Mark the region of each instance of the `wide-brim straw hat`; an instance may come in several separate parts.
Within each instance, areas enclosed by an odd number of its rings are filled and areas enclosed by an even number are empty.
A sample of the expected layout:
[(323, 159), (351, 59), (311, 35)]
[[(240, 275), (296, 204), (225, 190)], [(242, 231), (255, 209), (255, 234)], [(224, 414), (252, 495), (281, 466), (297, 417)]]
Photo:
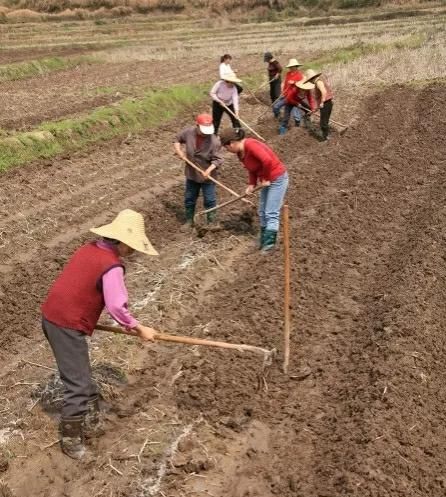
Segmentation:
[(303, 80), (299, 81), (294, 84), (300, 89), (305, 90), (310, 90), (315, 88), (315, 84), (314, 83)]
[(240, 83), (243, 81), (240, 79), (236, 77), (235, 73), (229, 73), (224, 76), (221, 78), (225, 81), (233, 83)]
[(304, 77), (304, 81), (307, 82), (310, 80), (320, 76), (322, 73), (323, 72), (318, 72), (312, 69), (308, 69), (305, 73)]
[(110, 223), (97, 228), (91, 228), (90, 231), (100, 236), (117, 240), (125, 244), (134, 249), (147, 255), (158, 255), (158, 253), (154, 248), (145, 233), (145, 229), (143, 216), (139, 213), (130, 209), (125, 209), (118, 213), (115, 219)]
[(296, 60), (298, 59), (293, 58), (292, 59), (291, 58), (286, 66), (287, 68), (294, 67), (302, 66), (303, 65)]

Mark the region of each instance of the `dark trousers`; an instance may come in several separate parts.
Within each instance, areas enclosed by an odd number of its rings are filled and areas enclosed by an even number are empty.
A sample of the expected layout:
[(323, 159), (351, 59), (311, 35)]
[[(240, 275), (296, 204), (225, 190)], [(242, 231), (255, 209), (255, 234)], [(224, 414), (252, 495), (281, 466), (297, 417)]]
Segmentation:
[[(213, 122), (215, 130), (215, 134), (219, 133), (218, 132), (223, 114), (224, 113), (228, 114), (231, 120), (233, 129), (241, 127), (239, 121), (217, 102), (213, 100), (212, 112)], [(233, 104), (227, 106), (234, 114), (235, 112)]]
[(329, 133), (329, 121), (333, 106), (333, 104), (332, 100), (327, 100), (329, 101), (325, 101), (323, 106), (320, 110), (320, 126), (323, 138), (327, 138), (327, 137)]
[(186, 179), (185, 190), (185, 208), (195, 208), (198, 197), (201, 189), (203, 193), (203, 204), (205, 209), (208, 209), (217, 206), (216, 195), (216, 187), (215, 183), (208, 181), (210, 182), (199, 183), (189, 179)]
[(273, 80), (270, 84), (270, 94), (271, 102), (274, 103), (279, 97), (281, 93), (281, 78), (277, 78), (279, 79)]
[(87, 410), (87, 402), (98, 395), (97, 387), (92, 379), (88, 350), (88, 346), (85, 334), (76, 330), (59, 327), (43, 318), (42, 323), (43, 331), (53, 351), (59, 371), (60, 377), (64, 385), (64, 400), (62, 410), (62, 418), (86, 414)]

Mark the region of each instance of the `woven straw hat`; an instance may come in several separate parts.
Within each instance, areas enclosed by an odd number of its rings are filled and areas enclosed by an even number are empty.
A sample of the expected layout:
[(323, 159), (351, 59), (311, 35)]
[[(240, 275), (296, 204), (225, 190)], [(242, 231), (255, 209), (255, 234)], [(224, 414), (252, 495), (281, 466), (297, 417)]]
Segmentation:
[(312, 69), (308, 69), (305, 73), (304, 81), (307, 82), (311, 79), (318, 77), (323, 73), (321, 72), (317, 72)]
[(295, 83), (295, 85), (300, 89), (306, 90), (310, 90), (315, 88), (315, 84), (304, 80), (301, 80)]
[(292, 67), (303, 66), (296, 60), (298, 59), (292, 58), (292, 60), (291, 58), (286, 66), (288, 68)]
[(144, 221), (143, 216), (139, 213), (130, 209), (126, 209), (121, 211), (111, 223), (97, 228), (90, 229), (90, 231), (100, 236), (108, 238), (116, 239), (134, 249), (147, 255), (158, 255), (158, 253), (154, 248), (145, 233)]
[(240, 83), (243, 81), (238, 78), (237, 77), (235, 73), (229, 73), (224, 76), (221, 78), (225, 81), (233, 83)]

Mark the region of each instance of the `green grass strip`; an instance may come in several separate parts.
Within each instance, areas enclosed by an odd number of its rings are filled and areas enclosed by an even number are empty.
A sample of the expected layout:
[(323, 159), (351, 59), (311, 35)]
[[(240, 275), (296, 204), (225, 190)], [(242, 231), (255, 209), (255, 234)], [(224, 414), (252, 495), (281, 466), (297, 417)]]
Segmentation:
[(14, 166), (18, 166), (42, 158), (49, 158), (67, 151), (79, 150), (91, 144), (131, 132), (136, 132), (155, 127), (171, 119), (187, 107), (202, 101), (208, 88), (203, 85), (177, 85), (165, 90), (146, 92), (141, 99), (127, 98), (116, 105), (97, 108), (90, 113), (76, 118), (44, 123), (30, 132), (17, 133), (12, 136), (0, 137), (0, 172)]
[(90, 56), (78, 56), (76, 57), (52, 57), (39, 59), (23, 62), (14, 63), (0, 66), (0, 82), (24, 79), (52, 72), (72, 68), (84, 64), (92, 64), (102, 62), (98, 59)]

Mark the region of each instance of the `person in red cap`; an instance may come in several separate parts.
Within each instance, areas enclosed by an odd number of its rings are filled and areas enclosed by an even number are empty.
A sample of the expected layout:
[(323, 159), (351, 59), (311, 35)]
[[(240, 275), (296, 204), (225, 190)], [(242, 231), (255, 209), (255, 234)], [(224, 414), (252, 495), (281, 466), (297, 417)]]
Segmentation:
[[(219, 138), (214, 133), (214, 128), (212, 116), (208, 114), (199, 114), (196, 119), (196, 125), (185, 128), (178, 134), (174, 143), (175, 153), (183, 160), (187, 159), (198, 167), (200, 172), (193, 168), (186, 162), (185, 169), (186, 182), (185, 187), (185, 203), (186, 227), (193, 227), (197, 200), (201, 189), (203, 195), (203, 202), (205, 210), (217, 206), (216, 191), (216, 184), (209, 180), (209, 177), (216, 177), (219, 168), (223, 162), (223, 157)], [(207, 223), (213, 223), (216, 218), (216, 211), (207, 213)]]

